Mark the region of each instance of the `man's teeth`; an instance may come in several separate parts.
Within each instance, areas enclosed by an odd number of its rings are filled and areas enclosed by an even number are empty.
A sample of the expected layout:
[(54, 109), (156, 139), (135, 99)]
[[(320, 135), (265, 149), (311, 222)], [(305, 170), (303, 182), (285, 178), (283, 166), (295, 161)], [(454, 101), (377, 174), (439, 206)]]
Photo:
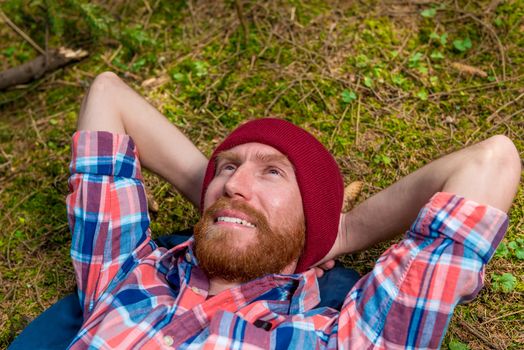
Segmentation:
[(248, 227), (254, 228), (256, 226), (251, 223), (247, 221), (240, 219), (241, 218), (229, 217), (221, 216), (216, 219), (217, 222), (221, 222), (219, 221), (226, 222), (235, 223), (247, 226)]

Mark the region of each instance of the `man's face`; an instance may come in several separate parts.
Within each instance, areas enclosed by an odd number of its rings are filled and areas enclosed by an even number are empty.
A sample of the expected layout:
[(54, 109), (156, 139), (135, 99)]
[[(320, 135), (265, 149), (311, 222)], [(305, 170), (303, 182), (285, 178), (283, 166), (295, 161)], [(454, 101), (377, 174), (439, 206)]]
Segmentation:
[(215, 178), (209, 184), (204, 200), (204, 215), (195, 228), (195, 252), (201, 267), (210, 277), (219, 277), (227, 280), (244, 282), (271, 273), (292, 272), (304, 245), (305, 228), (302, 201), (293, 166), (285, 156), (273, 147), (258, 143), (247, 143), (223, 152), (217, 157)]

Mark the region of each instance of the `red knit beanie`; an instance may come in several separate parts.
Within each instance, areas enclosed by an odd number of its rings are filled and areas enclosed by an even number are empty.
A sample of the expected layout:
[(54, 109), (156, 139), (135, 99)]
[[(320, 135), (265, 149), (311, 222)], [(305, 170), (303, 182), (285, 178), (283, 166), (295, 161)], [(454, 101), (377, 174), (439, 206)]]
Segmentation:
[(300, 258), (295, 273), (303, 272), (324, 257), (331, 249), (337, 236), (339, 221), (343, 199), (343, 180), (338, 166), (334, 158), (324, 146), (313, 136), (304, 130), (287, 121), (273, 118), (264, 118), (247, 122), (236, 129), (216, 148), (209, 161), (204, 180), (201, 198), (201, 208), (203, 208), (205, 194), (209, 185), (215, 174), (215, 158), (221, 152), (242, 144), (256, 142), (271, 146), (286, 155), (295, 168), (295, 174), (301, 194), (306, 225), (306, 235), (304, 251)]

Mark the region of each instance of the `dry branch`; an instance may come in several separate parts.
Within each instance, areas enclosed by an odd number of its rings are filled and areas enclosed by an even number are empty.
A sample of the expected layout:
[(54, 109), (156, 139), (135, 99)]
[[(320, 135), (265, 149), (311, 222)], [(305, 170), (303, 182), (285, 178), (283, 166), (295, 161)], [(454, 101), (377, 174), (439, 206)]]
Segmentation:
[(243, 30), (243, 37), (244, 45), (246, 46), (248, 41), (249, 31), (246, 19), (245, 18), (243, 9), (243, 5), (241, 0), (235, 0), (235, 6), (238, 18), (239, 18), (240, 23)]
[(74, 50), (61, 47), (62, 48), (49, 50), (47, 57), (45, 55), (41, 55), (30, 61), (19, 66), (8, 69), (0, 73), (0, 90), (2, 90), (17, 85), (26, 83), (39, 78), (45, 74), (67, 65), (72, 62), (81, 60), (89, 54), (84, 50)]

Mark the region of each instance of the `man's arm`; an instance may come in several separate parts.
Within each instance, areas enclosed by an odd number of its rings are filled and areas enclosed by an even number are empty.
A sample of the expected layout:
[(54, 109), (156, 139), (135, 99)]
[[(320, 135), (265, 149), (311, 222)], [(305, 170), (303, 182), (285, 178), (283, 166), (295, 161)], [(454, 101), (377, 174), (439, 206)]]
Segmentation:
[[(498, 136), (449, 155), (429, 164), (366, 201), (345, 217), (346, 230), (351, 230), (341, 250), (360, 249), (371, 241), (379, 240), (384, 236), (393, 236), (413, 222), (404, 239), (391, 247), (380, 257), (372, 271), (362, 278), (347, 296), (340, 314), (337, 334), (339, 345), (344, 346), (350, 344), (356, 348), (416, 348), (439, 349), (456, 304), (475, 298), (483, 284), (484, 268), (493, 255), (507, 228), (507, 215), (503, 212), (509, 209), (518, 185), (521, 166), (517, 151), (509, 139)], [(364, 234), (372, 237), (367, 239), (353, 236)]]
[(77, 132), (73, 136), (70, 187), (67, 203), (68, 218), (72, 234), (71, 255), (75, 269), (80, 300), (87, 318), (102, 294), (111, 290), (121, 277), (144, 256), (151, 253), (155, 246), (150, 240), (149, 221), (146, 198), (141, 175), (138, 151), (142, 161), (152, 170), (169, 180), (198, 206), (200, 189), (206, 160), (191, 142), (142, 98), (134, 92), (112, 73), (103, 73), (95, 79), (81, 107)]
[(362, 250), (378, 242), (393, 238), (406, 231), (417, 216), (418, 212), (436, 192), (450, 192), (480, 203), (495, 207), (504, 211), (508, 210), (516, 193), (520, 178), (521, 168), (519, 154), (512, 142), (506, 136), (494, 136), (484, 141), (448, 155), (430, 163), (368, 199), (346, 214), (342, 214), (339, 234), (333, 248), (323, 261), (345, 254)]
[(201, 188), (207, 162), (206, 157), (194, 146), (192, 142), (142, 97), (125, 84), (115, 73), (106, 72), (97, 76), (92, 85), (82, 104), (77, 130), (107, 131), (131, 136), (137, 146), (141, 164), (170, 182), (197, 207), (199, 207)]

